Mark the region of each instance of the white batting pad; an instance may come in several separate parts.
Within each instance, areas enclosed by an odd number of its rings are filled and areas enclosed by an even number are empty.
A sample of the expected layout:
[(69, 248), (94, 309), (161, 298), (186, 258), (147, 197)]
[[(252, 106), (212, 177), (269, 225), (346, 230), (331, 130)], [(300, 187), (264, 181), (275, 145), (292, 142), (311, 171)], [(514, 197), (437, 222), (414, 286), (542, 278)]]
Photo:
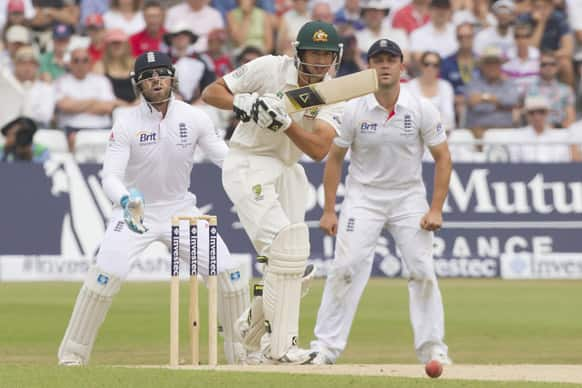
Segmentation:
[(99, 329), (104, 320), (112, 302), (113, 296), (118, 293), (122, 282), (120, 278), (101, 271), (96, 266), (91, 266), (83, 285), (79, 293), (67, 328), (65, 334), (58, 351), (59, 363), (64, 364), (77, 362), (85, 366), (89, 361), (90, 355)]
[(265, 319), (269, 322), (271, 330), (271, 358), (277, 360), (284, 356), (291, 347), (296, 344), (297, 339), (302, 277), (309, 254), (309, 237), (307, 225), (303, 223), (289, 225), (281, 230), (275, 238), (269, 250), (269, 260), (265, 274), (265, 285), (263, 293), (263, 300)]
[(246, 352), (242, 344), (242, 339), (234, 329), (236, 322), (243, 313), (248, 309), (250, 304), (249, 295), (249, 282), (247, 276), (238, 268), (221, 272), (218, 276), (218, 319), (223, 328), (224, 344), (224, 350), (226, 358), (229, 364), (234, 364), (242, 362), (246, 357)]

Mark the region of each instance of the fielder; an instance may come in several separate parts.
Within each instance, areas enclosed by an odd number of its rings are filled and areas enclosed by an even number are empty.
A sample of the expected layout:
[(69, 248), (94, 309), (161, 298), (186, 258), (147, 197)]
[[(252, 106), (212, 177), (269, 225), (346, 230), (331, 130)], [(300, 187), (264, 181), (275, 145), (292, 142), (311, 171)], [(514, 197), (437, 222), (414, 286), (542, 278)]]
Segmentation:
[[(402, 51), (395, 42), (382, 38), (372, 45), (367, 54), (370, 67), (377, 70), (379, 88), (378, 92), (349, 101), (346, 105), (342, 121), (341, 135), (334, 140), (324, 171), (325, 206), (319, 225), (329, 235), (337, 235), (334, 261), (326, 282), (315, 329), (316, 340), (312, 342), (312, 348), (318, 352), (312, 364), (333, 364), (344, 350), (360, 298), (371, 273), (375, 245), (383, 228), (387, 228), (394, 238), (410, 275), (409, 284), (410, 314), (417, 357), (423, 363), (435, 358), (444, 364), (451, 364), (444, 341), (444, 317), (442, 301), (434, 270), (432, 252), (433, 232), (442, 226), (442, 209), (447, 193), (452, 164), (440, 115), (429, 100), (416, 98), (404, 87), (400, 87), (400, 74), (404, 71)], [(427, 145), (435, 161), (434, 191), (430, 208), (426, 199), (426, 192), (421, 173), (423, 150)], [(338, 221), (335, 211), (336, 193), (341, 175), (342, 163), (349, 147), (351, 151), (351, 161), (346, 182), (346, 192)]]
[(248, 63), (211, 84), (202, 95), (204, 102), (222, 109), (232, 109), (240, 121), (230, 141), (230, 149), (223, 166), (223, 185), (237, 212), (243, 226), (259, 255), (267, 257), (262, 297), (255, 298), (250, 312), (244, 318), (240, 327), (248, 350), (260, 347), (268, 361), (284, 363), (307, 363), (316, 354), (297, 348), (298, 325), (302, 275), (310, 252), (308, 227), (304, 222), (308, 191), (308, 182), (303, 168), (298, 162), (303, 153), (316, 160), (321, 160), (326, 156), (339, 127), (343, 105), (326, 106), (288, 115), (283, 103), (276, 93), (317, 82), (330, 77), (328, 73), (340, 64), (343, 46), (333, 25), (318, 21), (305, 23), (298, 33), (295, 44), (296, 54), (293, 58), (286, 56), (264, 56)]
[[(175, 72), (169, 57), (161, 52), (147, 52), (137, 58), (132, 76), (136, 90), (142, 97), (139, 105), (129, 108), (120, 113), (111, 132), (103, 169), (103, 189), (115, 206), (94, 266), (90, 269), (78, 296), (71, 318), (58, 352), (59, 363), (63, 365), (87, 365), (99, 329), (105, 318), (113, 298), (118, 292), (122, 282), (127, 276), (132, 262), (155, 240), (170, 246), (171, 219), (173, 215), (197, 216), (202, 214), (196, 206), (196, 197), (188, 191), (193, 163), (193, 155), (198, 146), (217, 165), (221, 167), (228, 147), (216, 134), (210, 118), (202, 111), (173, 97), (173, 90), (176, 86)], [(224, 351), (229, 363), (241, 362), (246, 354), (240, 340), (235, 338), (233, 328), (236, 321), (249, 306), (248, 279), (242, 278), (240, 268), (232, 261), (227, 247), (219, 236), (218, 241), (218, 263), (219, 267), (218, 286), (219, 300), (218, 315), (224, 329)], [(208, 272), (208, 245), (201, 242), (197, 245), (200, 249), (200, 273), (205, 277)], [(209, 225), (201, 222), (200, 236), (209, 236), (202, 231)], [(182, 249), (188, 250), (188, 243), (182, 242)]]

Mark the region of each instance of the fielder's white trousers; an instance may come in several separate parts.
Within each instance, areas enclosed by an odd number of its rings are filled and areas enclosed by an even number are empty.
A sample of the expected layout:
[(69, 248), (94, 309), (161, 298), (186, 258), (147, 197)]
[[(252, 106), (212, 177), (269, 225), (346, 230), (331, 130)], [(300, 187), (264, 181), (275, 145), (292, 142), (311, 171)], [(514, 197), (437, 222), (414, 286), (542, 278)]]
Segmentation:
[(222, 178), (224, 189), (234, 205), (240, 220), (258, 254), (269, 256), (269, 249), (276, 235), (285, 227), (291, 224), (303, 222), (305, 214), (308, 195), (308, 183), (303, 166), (297, 163), (289, 166), (284, 164), (279, 160), (271, 157), (254, 155), (237, 150), (231, 148), (223, 164), (222, 171)]
[[(386, 227), (393, 237), (400, 251), (405, 264), (410, 273), (409, 290), (410, 317), (414, 335), (414, 345), (420, 362), (427, 362), (433, 347), (440, 347), (446, 355), (447, 348), (443, 341), (444, 337), (444, 314), (441, 296), (434, 270), (432, 251), (433, 233), (421, 229), (419, 223), (428, 206), (422, 192), (389, 193), (391, 199), (387, 200), (387, 192), (355, 184), (351, 184), (344, 199), (338, 224), (334, 260), (327, 278), (315, 328), (316, 339), (312, 344), (312, 348), (323, 351), (329, 358), (335, 361), (346, 347), (350, 330), (360, 299), (371, 273), (376, 244), (383, 228)], [(384, 308), (387, 315), (391, 306), (377, 306), (378, 310)]]
[[(144, 211), (144, 223), (149, 230), (142, 235), (129, 230), (123, 219), (123, 210), (115, 207), (97, 255), (97, 267), (103, 271), (125, 279), (129, 272), (132, 264), (150, 244), (156, 241), (163, 242), (169, 249), (171, 242), (171, 221), (173, 216), (195, 216), (202, 215), (200, 211), (195, 205), (195, 197), (189, 195), (184, 200), (174, 203), (146, 205)], [(202, 220), (199, 224), (198, 257), (198, 263), (199, 273), (206, 278), (208, 272), (208, 223)], [(236, 265), (231, 258), (229, 251), (219, 234), (218, 239), (217, 259), (219, 271), (234, 269)], [(189, 239), (187, 235), (187, 229), (183, 227), (181, 231), (180, 246), (180, 252), (181, 266), (189, 262)], [(168, 256), (168, 277), (170, 274), (170, 261)]]

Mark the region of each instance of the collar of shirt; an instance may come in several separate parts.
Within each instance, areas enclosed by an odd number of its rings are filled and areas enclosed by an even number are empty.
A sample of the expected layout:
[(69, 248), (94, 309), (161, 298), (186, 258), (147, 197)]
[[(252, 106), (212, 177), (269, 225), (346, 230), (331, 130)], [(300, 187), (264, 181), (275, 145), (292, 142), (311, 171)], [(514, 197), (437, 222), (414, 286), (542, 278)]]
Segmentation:
[[(399, 94), (395, 105), (393, 110), (394, 114), (400, 108), (407, 108), (410, 106), (411, 96), (407, 89), (401, 85)], [(387, 112), (387, 109), (380, 104), (373, 93), (366, 95), (366, 102), (368, 110), (372, 110), (376, 108), (380, 109)], [(391, 114), (393, 112), (388, 112)]]
[[(154, 118), (158, 120), (162, 120), (162, 116), (161, 112), (156, 109), (148, 102), (146, 100), (144, 96), (140, 94), (140, 108), (143, 114), (151, 118)], [(172, 94), (170, 98), (166, 115), (167, 117), (174, 104), (172, 103), (175, 101), (175, 97), (172, 92)]]

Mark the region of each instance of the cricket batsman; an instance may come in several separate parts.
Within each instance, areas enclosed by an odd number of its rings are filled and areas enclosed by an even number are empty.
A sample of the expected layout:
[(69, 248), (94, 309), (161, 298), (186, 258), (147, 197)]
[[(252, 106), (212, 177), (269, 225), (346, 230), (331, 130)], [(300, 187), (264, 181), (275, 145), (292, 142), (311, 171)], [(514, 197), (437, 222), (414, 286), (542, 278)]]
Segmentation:
[(316, 354), (297, 347), (299, 312), (302, 278), (310, 251), (308, 228), (304, 221), (308, 191), (308, 182), (303, 168), (298, 162), (303, 153), (318, 161), (325, 157), (339, 128), (343, 105), (330, 105), (290, 114), (286, 112), (284, 102), (277, 96), (280, 92), (321, 81), (330, 77), (329, 73), (338, 67), (342, 56), (342, 47), (338, 34), (332, 25), (319, 21), (312, 21), (303, 25), (294, 44), (296, 52), (293, 58), (286, 56), (264, 56), (246, 64), (211, 84), (204, 92), (202, 97), (205, 102), (218, 108), (232, 110), (240, 121), (231, 139), (229, 151), (224, 163), (222, 179), (224, 188), (235, 207), (240, 220), (258, 254), (266, 257), (267, 263), (264, 273), (264, 286), (262, 297), (254, 298), (246, 327), (242, 328), (245, 343), (249, 349), (260, 347), (265, 358), (272, 362), (297, 364), (308, 363)]
[[(140, 99), (139, 105), (127, 109), (120, 113), (112, 128), (103, 168), (103, 189), (115, 206), (96, 259), (96, 264), (91, 266), (77, 298), (72, 315), (58, 351), (59, 364), (73, 366), (88, 364), (95, 339), (113, 300), (127, 276), (133, 261), (154, 241), (159, 241), (170, 247), (171, 216), (197, 216), (202, 214), (196, 206), (196, 198), (189, 190), (194, 154), (199, 147), (212, 162), (221, 167), (228, 147), (217, 134), (209, 117), (201, 110), (174, 98), (173, 90), (176, 86), (175, 70), (167, 54), (153, 51), (144, 53), (136, 59), (132, 78)], [(218, 240), (218, 317), (224, 329), (224, 351), (229, 364), (243, 362), (246, 352), (233, 330), (236, 321), (249, 305), (248, 280), (233, 259), (219, 235)], [(199, 243), (200, 272), (205, 278), (208, 273), (208, 244)], [(200, 236), (208, 236), (203, 230), (209, 226), (206, 222), (200, 222)], [(181, 250), (189, 250), (188, 243), (182, 242)]]
[[(452, 164), (444, 130), (439, 113), (428, 99), (414, 97), (400, 82), (400, 74), (404, 71), (402, 51), (396, 43), (387, 39), (380, 39), (371, 46), (367, 54), (370, 67), (376, 69), (379, 87), (377, 92), (351, 100), (346, 104), (339, 136), (335, 138), (325, 167), (323, 180), (325, 199), (320, 225), (327, 234), (337, 236), (333, 263), (327, 278), (315, 328), (316, 338), (311, 347), (318, 352), (312, 364), (333, 364), (345, 348), (358, 304), (371, 272), (376, 244), (383, 228), (387, 228), (395, 240), (410, 275), (408, 286), (411, 320), (417, 357), (423, 363), (436, 359), (442, 364), (451, 364), (444, 339), (444, 316), (442, 300), (433, 264), (433, 232), (442, 228), (442, 209), (447, 194)], [(426, 199), (426, 191), (422, 178), (422, 157), (427, 146), (435, 161), (434, 188), (430, 207)], [(351, 149), (351, 159), (339, 221), (335, 212), (336, 196), (343, 162), (347, 149)]]

